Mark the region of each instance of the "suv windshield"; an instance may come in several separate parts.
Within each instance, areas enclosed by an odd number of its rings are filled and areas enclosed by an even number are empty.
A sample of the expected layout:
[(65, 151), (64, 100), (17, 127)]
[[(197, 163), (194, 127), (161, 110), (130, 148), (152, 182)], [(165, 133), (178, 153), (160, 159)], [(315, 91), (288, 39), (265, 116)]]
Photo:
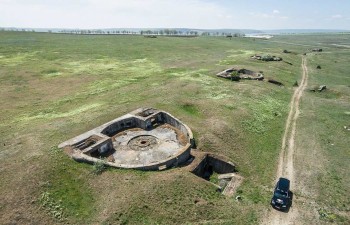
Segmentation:
[(287, 197), (287, 194), (279, 191), (276, 191), (275, 194), (275, 196), (279, 198), (283, 198)]

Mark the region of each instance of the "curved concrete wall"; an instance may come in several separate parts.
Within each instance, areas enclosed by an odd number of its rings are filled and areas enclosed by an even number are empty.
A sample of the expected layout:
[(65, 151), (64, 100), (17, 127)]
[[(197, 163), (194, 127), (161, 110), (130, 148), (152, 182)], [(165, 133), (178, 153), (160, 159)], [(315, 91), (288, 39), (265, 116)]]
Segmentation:
[(151, 120), (155, 119), (155, 122), (161, 123), (165, 123), (169, 124), (178, 129), (185, 134), (188, 139), (189, 143), (193, 139), (193, 135), (190, 129), (180, 121), (171, 115), (165, 112), (159, 112), (159, 113), (149, 116), (146, 120), (142, 120), (137, 117), (132, 117), (120, 120), (108, 125), (108, 126), (101, 131), (101, 133), (110, 137), (114, 136), (115, 134), (124, 129), (130, 128), (137, 127), (144, 129), (147, 129), (149, 124), (152, 124)]
[[(166, 159), (145, 165), (141, 164), (139, 165), (120, 164), (106, 161), (103, 162), (107, 165), (119, 168), (123, 168), (145, 170), (158, 170), (173, 167), (186, 162), (190, 157), (190, 153), (191, 149), (194, 145), (194, 141), (192, 132), (189, 127), (173, 116), (166, 112), (157, 110), (150, 108), (145, 109), (141, 108), (121, 117), (104, 124), (96, 128), (60, 144), (59, 148), (67, 147), (71, 147), (75, 150), (71, 153), (71, 157), (77, 161), (92, 163), (99, 161), (99, 159), (92, 156), (95, 151), (102, 152), (113, 149), (112, 137), (123, 130), (133, 128), (140, 128), (146, 130), (153, 129), (153, 126), (157, 126), (161, 124), (168, 124), (177, 129), (185, 135), (188, 143), (183, 147), (174, 155)], [(94, 135), (100, 137), (100, 140), (87, 148), (81, 149), (76, 148), (77, 143), (82, 143), (90, 137)], [(146, 111), (151, 112), (144, 115), (142, 113)]]
[(166, 123), (167, 123), (175, 127), (185, 134), (188, 139), (189, 142), (192, 143), (193, 137), (192, 130), (191, 132), (190, 128), (183, 123), (182, 122), (171, 115), (167, 113), (162, 113), (165, 115), (163, 115), (165, 119)]
[(104, 129), (101, 132), (101, 133), (110, 137), (114, 136), (116, 134), (120, 131), (124, 129), (136, 127), (137, 127), (138, 122), (137, 119), (138, 118), (132, 117), (131, 118), (123, 119), (115, 122), (109, 125)]
[[(150, 164), (146, 165), (141, 164), (137, 165), (122, 164), (118, 164), (111, 162), (103, 161), (105, 165), (111, 166), (116, 168), (125, 169), (149, 170), (153, 170), (153, 171), (166, 169), (168, 168), (175, 167), (186, 162), (190, 157), (191, 150), (191, 146), (192, 145), (188, 144), (183, 148), (174, 156), (165, 160)], [(92, 157), (82, 153), (83, 152), (76, 152), (71, 155), (73, 159), (79, 162), (83, 162), (92, 164), (93, 163), (100, 161), (100, 159)]]

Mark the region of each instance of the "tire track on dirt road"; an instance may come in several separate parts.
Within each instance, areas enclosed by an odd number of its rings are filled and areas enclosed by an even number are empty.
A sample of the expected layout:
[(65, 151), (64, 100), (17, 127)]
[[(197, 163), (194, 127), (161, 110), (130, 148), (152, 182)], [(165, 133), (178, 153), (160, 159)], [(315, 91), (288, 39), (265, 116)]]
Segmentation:
[[(295, 90), (290, 103), (290, 109), (286, 123), (285, 128), (284, 134), (282, 139), (282, 143), (275, 182), (275, 184), (280, 177), (284, 177), (290, 180), (291, 184), (291, 190), (293, 190), (294, 184), (294, 163), (293, 163), (295, 147), (296, 125), (297, 120), (299, 116), (300, 112), (299, 108), (300, 100), (307, 85), (308, 75), (306, 58), (304, 55), (302, 58), (302, 67), (303, 71), (302, 76), (302, 80), (298, 88)], [(293, 207), (291, 207), (289, 212), (287, 213), (280, 212), (276, 210), (271, 210), (267, 215), (264, 220), (262, 224), (297, 224), (296, 219), (298, 216), (298, 210), (297, 205), (293, 202)]]

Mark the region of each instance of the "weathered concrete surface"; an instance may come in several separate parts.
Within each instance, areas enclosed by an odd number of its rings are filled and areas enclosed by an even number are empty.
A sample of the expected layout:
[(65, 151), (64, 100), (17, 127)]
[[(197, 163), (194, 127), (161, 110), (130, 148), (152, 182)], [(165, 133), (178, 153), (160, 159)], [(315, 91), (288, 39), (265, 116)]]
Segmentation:
[(128, 130), (123, 132), (122, 134), (115, 137), (113, 143), (114, 149), (116, 150), (113, 156), (116, 164), (127, 164), (131, 165), (146, 164), (154, 163), (173, 156), (181, 149), (185, 147), (187, 143), (183, 141), (181, 143), (175, 130), (169, 126), (161, 126), (149, 131), (143, 130)]
[[(243, 177), (239, 176), (238, 174), (234, 174), (231, 178), (224, 190), (222, 192), (224, 195), (229, 196), (233, 196), (235, 193), (237, 189), (241, 184), (243, 181)], [(219, 178), (220, 180), (220, 177)]]

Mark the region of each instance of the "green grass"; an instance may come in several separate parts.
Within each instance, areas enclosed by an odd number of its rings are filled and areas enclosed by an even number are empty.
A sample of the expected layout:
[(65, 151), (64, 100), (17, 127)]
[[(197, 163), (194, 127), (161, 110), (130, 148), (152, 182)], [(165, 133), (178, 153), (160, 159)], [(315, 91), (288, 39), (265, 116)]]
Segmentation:
[(191, 103), (184, 103), (186, 104), (182, 104), (181, 107), (184, 111), (190, 115), (194, 116), (198, 116), (200, 113), (196, 107), (196, 106)]
[[(91, 165), (78, 164), (68, 158), (54, 146), (50, 151), (51, 158), (54, 160), (46, 178), (46, 182), (43, 186), (43, 192), (40, 198), (47, 201), (53, 205), (53, 208), (58, 208), (60, 216), (56, 216), (53, 212), (55, 218), (62, 220), (82, 223), (86, 223), (92, 218), (94, 210), (94, 197), (86, 179), (90, 176), (88, 169)], [(48, 210), (52, 215), (52, 208)]]
[[(348, 136), (349, 132), (344, 129), (345, 124), (349, 123), (350, 116), (345, 112), (349, 111), (349, 102), (350, 90), (348, 86), (349, 81), (349, 77), (345, 76), (347, 69), (345, 62), (350, 53), (349, 51), (344, 49), (326, 48), (326, 52), (319, 54), (312, 54), (308, 57), (309, 79), (308, 88), (312, 87), (316, 85), (326, 85), (328, 89), (320, 93), (318, 92), (306, 92), (301, 103), (301, 116), (297, 126), (299, 131), (297, 138), (297, 142), (301, 149), (308, 149), (302, 153), (297, 154), (296, 159), (297, 176), (299, 177), (298, 184), (302, 185), (306, 188), (302, 188), (298, 194), (316, 202), (314, 208), (318, 211), (318, 215), (313, 218), (309, 216), (310, 221), (318, 219), (323, 223), (332, 222), (339, 224), (347, 224), (349, 221), (348, 213), (349, 209), (349, 177), (347, 172), (350, 164), (348, 147), (350, 144)], [(339, 40), (327, 37), (320, 42), (330, 43), (337, 43)], [(316, 65), (321, 65), (323, 69), (316, 69)], [(345, 36), (340, 36), (343, 41)]]
[[(345, 221), (342, 212), (346, 212), (349, 198), (344, 198), (349, 182), (347, 174), (347, 134), (343, 127), (349, 119), (349, 92), (347, 70), (348, 50), (332, 46), (332, 43), (343, 43), (350, 35), (302, 36), (280, 36), (269, 41), (240, 38), (229, 39), (217, 37), (181, 38), (160, 37), (156, 39), (149, 39), (138, 36), (110, 36), (100, 35), (88, 36), (36, 33), (0, 32), (0, 101), (1, 107), (0, 122), (0, 158), (2, 165), (1, 176), (5, 182), (0, 182), (0, 195), (6, 204), (0, 207), (0, 215), (9, 215), (2, 220), (11, 224), (11, 218), (22, 218), (18, 223), (28, 224), (34, 221), (49, 224), (56, 220), (49, 206), (48, 213), (43, 214), (35, 209), (42, 204), (31, 204), (31, 198), (39, 199), (43, 193), (49, 193), (45, 201), (62, 211), (66, 223), (77, 224), (102, 223), (188, 224), (208, 223), (235, 224), (257, 224), (268, 206), (278, 158), (284, 126), (295, 81), (301, 82), (301, 54), (310, 47), (283, 44), (292, 43), (311, 45), (316, 42), (325, 44), (325, 53), (308, 55), (310, 73), (309, 86), (325, 84), (329, 90), (321, 93), (306, 93), (302, 100), (301, 124), (311, 124), (300, 128), (302, 134), (319, 143), (321, 159), (325, 158), (327, 171), (310, 172), (314, 177), (310, 186), (319, 191), (311, 196), (306, 193), (301, 194), (316, 200), (319, 207)], [(51, 153), (47, 149), (137, 108), (146, 106), (155, 107), (169, 112), (187, 124), (195, 134), (199, 150), (222, 154), (230, 158), (235, 164), (244, 181), (239, 189), (242, 201), (227, 198), (216, 192), (214, 186), (179, 168), (160, 172), (143, 172), (108, 168), (98, 176), (92, 174), (93, 166), (75, 162), (57, 149)], [(263, 71), (266, 77), (278, 80), (286, 85), (282, 88), (266, 82), (250, 81), (233, 82), (218, 78), (214, 74), (230, 67), (244, 68), (256, 71)], [(279, 62), (262, 62), (249, 59), (252, 54), (267, 54), (279, 56), (294, 65)], [(296, 54), (282, 54), (283, 49), (288, 49)], [(17, 210), (29, 213), (16, 217)], [(322, 70), (316, 70), (316, 65), (322, 65)], [(306, 164), (304, 170), (311, 169)], [(305, 141), (306, 147), (312, 144)]]
[(251, 109), (252, 113), (252, 117), (242, 121), (242, 123), (245, 129), (249, 131), (257, 133), (261, 133), (268, 132), (269, 125), (268, 122), (270, 121), (274, 121), (276, 117), (280, 117), (283, 113), (284, 116), (288, 111), (288, 108), (286, 104), (282, 104), (284, 103), (276, 99), (271, 97), (266, 97), (263, 99), (259, 100), (259, 99), (254, 103), (248, 103), (251, 105), (247, 106)]

